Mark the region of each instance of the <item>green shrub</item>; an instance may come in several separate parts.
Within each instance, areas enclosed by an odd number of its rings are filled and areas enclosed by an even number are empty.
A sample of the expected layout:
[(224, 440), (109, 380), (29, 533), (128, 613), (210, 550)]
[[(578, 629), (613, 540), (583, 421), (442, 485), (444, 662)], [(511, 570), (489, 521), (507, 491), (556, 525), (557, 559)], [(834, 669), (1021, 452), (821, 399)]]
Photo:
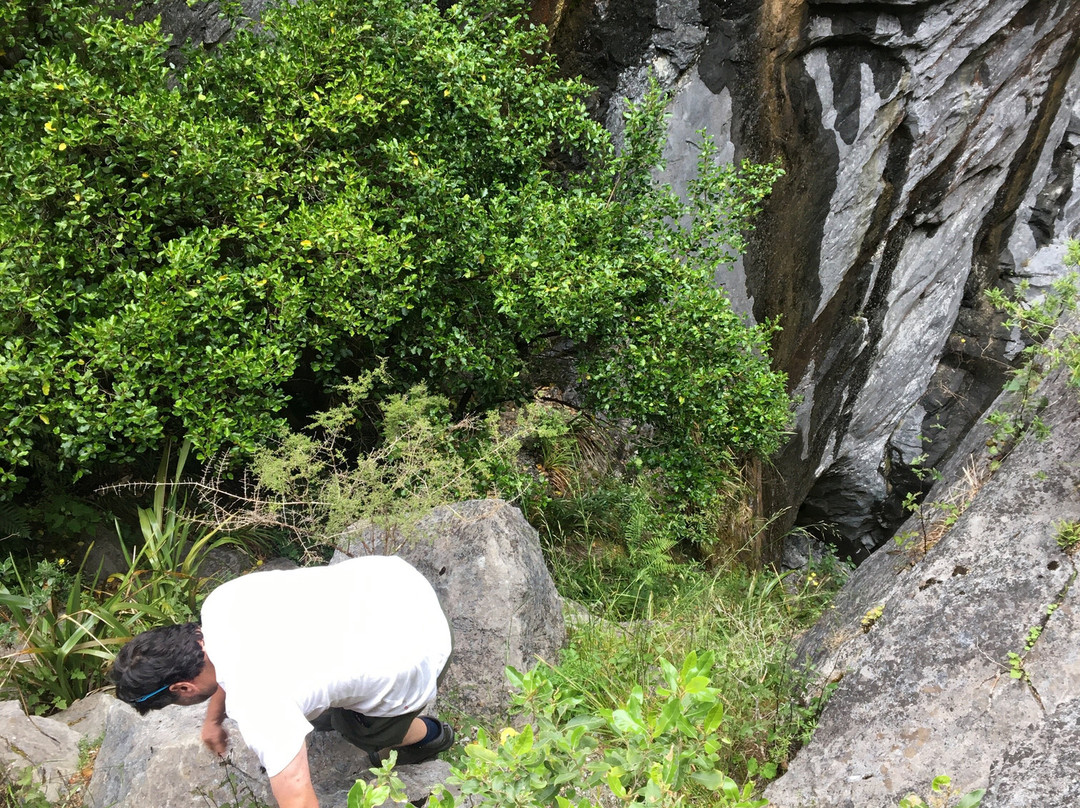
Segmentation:
[(1058, 547), (1067, 554), (1073, 554), (1080, 545), (1080, 523), (1075, 521), (1061, 520), (1055, 524), (1055, 541)]
[[(315, 415), (303, 431), (284, 429), (255, 454), (250, 468), (251, 484), (240, 497), (230, 487), (202, 487), (217, 502), (219, 518), (232, 520), (235, 526), (268, 526), (285, 532), (311, 558), (338, 544), (342, 536), (359, 522), (384, 531), (390, 543), (379, 550), (393, 551), (395, 543), (407, 540), (412, 525), (433, 508), (447, 503), (492, 495), (515, 499), (518, 489), (535, 484), (532, 477), (521, 472), (516, 454), (532, 427), (527, 418), (504, 427), (497, 413), (452, 423), (446, 398), (429, 393), (423, 385), (375, 401), (371, 392), (385, 376), (380, 372), (364, 374), (337, 389), (343, 403)], [(365, 449), (358, 433), (364, 413), (375, 413), (380, 427), (377, 439), (369, 438)]]
[(83, 588), (82, 570), (68, 576), (53, 562), (39, 562), (31, 572), (20, 572), (10, 557), (0, 567), (0, 606), (9, 624), (9, 639), (16, 649), (3, 657), (0, 686), (12, 685), (27, 712), (41, 714), (65, 708), (89, 692), (105, 684), (104, 665), (114, 657), (117, 645), (132, 635), (148, 619), (161, 619), (161, 615), (151, 604), (127, 601), (127, 592), (114, 592), (99, 600)]
[[(720, 808), (757, 808), (768, 803), (752, 797), (753, 782), (740, 786), (720, 767), (721, 751), (727, 745), (724, 701), (709, 679), (714, 667), (711, 655), (690, 653), (679, 668), (660, 658), (660, 682), (649, 699), (641, 688), (632, 689), (626, 700), (610, 709), (594, 711), (579, 709), (578, 699), (558, 689), (543, 664), (524, 674), (509, 668), (510, 680), (519, 691), (514, 703), (531, 721), (520, 730), (504, 729), (497, 737), (480, 730), (476, 742), (466, 745), (464, 763), (453, 771), (451, 781), (470, 805), (530, 808), (553, 805), (583, 808), (608, 804), (613, 797), (625, 803), (664, 806), (699, 805)], [(452, 808), (458, 800), (446, 790), (432, 798), (435, 808)]]
[(622, 151), (585, 112), (586, 85), (557, 78), (540, 30), (528, 27), (516, 2), (479, 0), (440, 11), (437, 4), (387, 0), (281, 3), (219, 50), (189, 50), (183, 70), (167, 71), (157, 21), (135, 26), (75, 0), (6, 4), (6, 69), (0, 75), (0, 117), (6, 144), (0, 160), (0, 480), (10, 485), (60, 470), (70, 478), (157, 452), (165, 437), (190, 437), (201, 457), (233, 446), (248, 454), (283, 424), (287, 406), (301, 417), (324, 405), (341, 379), (374, 369), (385, 358), (400, 393), (423, 381), (461, 413), (530, 394), (538, 358), (558, 339), (576, 345), (593, 408), (655, 426), (646, 460), (665, 469), (670, 487), (692, 494), (708, 489), (714, 458), (774, 448), (789, 418), (782, 376), (769, 370), (766, 343), (775, 324), (747, 328), (712, 285), (714, 271), (729, 258), (778, 169), (718, 167), (711, 144), (702, 143), (702, 174), (686, 204), (651, 180), (663, 135), (659, 92), (631, 114)]
[[(1037, 395), (1039, 384), (1051, 369), (1063, 365), (1068, 368), (1072, 386), (1080, 386), (1080, 337), (1073, 321), (1080, 296), (1080, 276), (1074, 271), (1054, 281), (1044, 294), (1033, 298), (1027, 279), (1017, 285), (1011, 297), (1000, 289), (987, 290), (990, 303), (1006, 315), (1005, 326), (1018, 330), (1027, 344), (1019, 356), (1020, 361), (1003, 389), (1015, 395), (1009, 409), (991, 413), (985, 421), (994, 427), (993, 435), (987, 443), (989, 455), (1000, 458), (1007, 454), (1024, 434), (1030, 430), (1040, 440), (1048, 436), (1049, 431), (1039, 415), (1048, 402), (1044, 396)], [(1080, 242), (1070, 238), (1063, 261), (1068, 266), (1080, 266)]]

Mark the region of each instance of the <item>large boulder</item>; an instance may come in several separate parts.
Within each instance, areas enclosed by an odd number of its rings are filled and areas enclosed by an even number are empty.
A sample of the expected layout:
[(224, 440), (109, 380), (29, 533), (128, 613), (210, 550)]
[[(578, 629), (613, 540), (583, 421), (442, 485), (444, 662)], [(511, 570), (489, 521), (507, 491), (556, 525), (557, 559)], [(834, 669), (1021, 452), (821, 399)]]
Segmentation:
[(61, 721), (80, 735), (85, 742), (92, 745), (100, 741), (104, 734), (107, 715), (115, 699), (109, 692), (97, 691), (76, 701), (68, 708), (51, 716), (56, 720)]
[[(106, 707), (105, 734), (84, 803), (89, 808), (204, 808), (208, 805), (275, 805), (267, 777), (256, 756), (244, 742), (232, 720), (225, 721), (230, 734), (230, 750), (224, 759), (217, 758), (200, 742), (200, 730), (206, 708), (172, 706), (141, 716), (125, 703), (113, 699)], [(335, 732), (312, 732), (308, 737), (309, 760), (313, 785), (322, 808), (346, 808), (348, 791), (358, 779), (372, 779), (366, 756)], [(423, 799), (450, 774), (448, 763), (432, 761), (421, 765), (402, 767), (397, 772), (405, 784), (410, 801)]]
[(1051, 716), (1017, 738), (1006, 751), (1004, 757), (992, 767), (989, 786), (980, 808), (1024, 808), (1080, 805), (1080, 779), (1077, 775), (1077, 751), (1080, 747), (1080, 700), (1075, 699), (1058, 708)]
[(949, 775), (959, 792), (988, 787), (984, 806), (1070, 808), (1078, 804), (1080, 665), (1080, 591), (1073, 585), (1077, 572), (1075, 557), (1058, 545), (1063, 522), (1080, 522), (1077, 457), (1080, 452), (1080, 405), (1063, 372), (1041, 391), (1050, 403), (1042, 415), (1051, 432), (1045, 441), (1026, 436), (998, 467), (987, 454), (988, 426), (977, 429), (947, 475), (891, 546), (882, 547), (855, 571), (827, 614), (804, 640), (802, 652), (822, 688), (827, 681), (836, 684), (810, 744), (798, 753), (786, 774), (765, 792), (775, 807), (893, 808), (907, 792), (926, 793), (934, 776)]
[(127, 704), (114, 699), (107, 713), (104, 740), (97, 757), (93, 774), (84, 803), (89, 808), (178, 808), (230, 803), (245, 804), (250, 800), (269, 805), (273, 803), (268, 781), (261, 772), (258, 760), (240, 740), (235, 725), (231, 726), (232, 743), (229, 757), (219, 761), (201, 742), (199, 734), (206, 707), (190, 708), (172, 706), (141, 716)]
[(394, 553), (406, 559), (426, 576), (437, 592), (453, 628), (455, 648), (441, 684), (441, 699), (449, 699), (455, 708), (472, 715), (495, 717), (504, 715), (509, 702), (505, 666), (528, 668), (538, 657), (554, 661), (566, 638), (562, 603), (544, 561), (537, 532), (525, 520), (519, 509), (502, 500), (475, 500), (438, 508), (421, 519), (402, 540), (358, 525), (347, 545), (335, 555), (335, 560), (376, 553)]

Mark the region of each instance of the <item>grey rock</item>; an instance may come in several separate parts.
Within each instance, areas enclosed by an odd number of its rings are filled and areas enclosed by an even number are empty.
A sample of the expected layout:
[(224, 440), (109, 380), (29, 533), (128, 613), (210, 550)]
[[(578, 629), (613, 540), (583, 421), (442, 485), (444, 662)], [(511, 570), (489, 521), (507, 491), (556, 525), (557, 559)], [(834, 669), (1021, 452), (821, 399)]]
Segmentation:
[(980, 808), (1029, 808), (1033, 806), (1080, 806), (1080, 779), (1076, 775), (1077, 767), (1076, 750), (1080, 748), (1080, 700), (1074, 700), (1056, 710), (1053, 716), (1031, 728), (1008, 748), (1003, 759), (993, 766), (990, 777), (990, 783)]
[[(1048, 808), (1075, 806), (1076, 745), (1071, 743), (1080, 691), (1080, 651), (1075, 560), (1056, 545), (1057, 522), (1080, 519), (1075, 458), (1080, 447), (1077, 395), (1060, 373), (1043, 388), (1052, 403), (1042, 414), (1052, 433), (1045, 441), (1025, 437), (993, 474), (984, 443), (986, 426), (974, 432), (923, 506), (927, 525), (915, 518), (903, 526), (904, 548), (895, 542), (879, 549), (855, 571), (826, 616), (804, 638), (800, 652), (816, 676), (818, 691), (830, 680), (838, 685), (822, 714), (812, 742), (798, 753), (786, 774), (765, 792), (773, 805), (783, 808), (836, 805), (848, 799), (861, 808), (892, 808), (906, 792), (927, 793), (932, 778), (947, 773), (960, 793), (990, 785), (994, 805), (1037, 805)], [(961, 513), (949, 530), (935, 528), (932, 515), (951, 513), (948, 506), (933, 507), (933, 502), (956, 503)], [(1044, 784), (1020, 768), (1029, 758), (1042, 754)], [(1011, 679), (1009, 653), (1024, 654), (1025, 678)]]
[(104, 735), (108, 712), (115, 701), (115, 697), (101, 690), (76, 701), (66, 710), (56, 713), (52, 718), (62, 722), (78, 733), (86, 742), (95, 742)]
[(51, 718), (27, 717), (18, 701), (0, 702), (0, 769), (13, 775), (29, 767), (34, 769), (34, 780), (43, 785), (47, 797), (55, 802), (65, 792), (68, 778), (77, 768), (80, 735), (61, 721)]
[[(220, 760), (202, 745), (199, 735), (206, 708), (171, 706), (141, 717), (129, 706), (114, 699), (108, 709), (105, 734), (84, 803), (90, 808), (203, 808), (207, 805), (274, 806), (268, 779), (255, 754), (245, 745), (234, 722), (227, 720), (225, 725), (231, 737), (228, 755)], [(308, 737), (309, 759), (313, 785), (322, 808), (346, 808), (348, 792), (358, 779), (372, 780), (365, 755), (333, 731), (312, 733)], [(449, 775), (449, 765), (439, 760), (419, 765), (402, 767), (396, 771), (404, 783), (410, 801), (423, 799)]]
[(255, 567), (250, 571), (254, 572), (258, 572), (278, 570), (289, 570), (299, 568), (299, 565), (291, 559), (281, 557), (271, 559), (262, 564)]
[(805, 530), (793, 530), (785, 537), (781, 565), (781, 570), (807, 570), (831, 557), (832, 553), (831, 547)]
[(201, 742), (199, 735), (206, 708), (172, 706), (141, 716), (127, 704), (114, 699), (107, 716), (104, 741), (98, 753), (92, 778), (84, 802), (90, 808), (178, 808), (233, 803), (242, 805), (251, 800), (263, 805), (273, 805), (268, 780), (261, 771), (257, 758), (242, 742), (234, 724), (227, 722), (232, 740), (229, 756), (219, 761)]
[(509, 702), (509, 691), (504, 669), (508, 664), (521, 669), (530, 667), (538, 657), (553, 660), (566, 640), (562, 604), (545, 564), (536, 531), (525, 520), (519, 509), (502, 500), (475, 500), (438, 508), (418, 521), (407, 542), (358, 526), (353, 540), (334, 556), (337, 561), (350, 556), (393, 552), (409, 561), (426, 576), (437, 592), (454, 631), (454, 651), (440, 685), (440, 702), (448, 699), (457, 709), (472, 715), (495, 717), (504, 715)]
[[(184, 62), (179, 49), (184, 45), (210, 48), (227, 41), (232, 34), (233, 24), (227, 17), (222, 15), (222, 5), (228, 7), (232, 5), (214, 0), (201, 3), (189, 3), (185, 0), (159, 0), (136, 9), (136, 20), (143, 21), (160, 17), (162, 30), (172, 36), (172, 46), (167, 55), (168, 62), (174, 66), (180, 66)], [(243, 0), (239, 4), (242, 20), (258, 20), (265, 9), (271, 5), (271, 0)]]
[(208, 589), (244, 574), (252, 569), (253, 563), (250, 555), (238, 547), (228, 546), (219, 546), (208, 551), (199, 566), (199, 575), (205, 579)]

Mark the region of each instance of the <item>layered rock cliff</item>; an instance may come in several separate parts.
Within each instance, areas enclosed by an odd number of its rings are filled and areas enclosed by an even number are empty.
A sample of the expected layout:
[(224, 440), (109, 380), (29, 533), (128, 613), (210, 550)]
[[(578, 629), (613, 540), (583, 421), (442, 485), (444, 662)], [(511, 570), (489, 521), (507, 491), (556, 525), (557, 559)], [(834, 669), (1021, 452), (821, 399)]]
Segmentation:
[(606, 0), (592, 0), (570, 9), (564, 2), (537, 8), (554, 28), (553, 45), (567, 69), (596, 84), (595, 109), (617, 132), (625, 99), (639, 97), (651, 73), (672, 90), (667, 178), (678, 188), (694, 165), (696, 132), (704, 128), (725, 146), (726, 156), (781, 161), (787, 173), (777, 185), (745, 261), (722, 281), (736, 302), (757, 320), (779, 317), (783, 327), (774, 356), (800, 398), (795, 435), (773, 467), (766, 509), (788, 509), (781, 531), (794, 522), (831, 525), (847, 551), (859, 558), (888, 536), (901, 519), (903, 494), (922, 486), (911, 467), (922, 454), (924, 467), (943, 461), (993, 398), (1016, 346), (984, 301), (985, 288), (1028, 278), (1039, 287), (1059, 270), (1063, 239), (1080, 226), (1076, 157), (1080, 136), (1080, 5), (1070, 0), (982, 0), (847, 2), (800, 0)]
[[(810, 743), (795, 756), (786, 774), (765, 791), (773, 808), (894, 808), (905, 793), (929, 794), (929, 784), (938, 775), (949, 775), (958, 794), (986, 788), (982, 808), (1070, 808), (1080, 803), (1076, 740), (1080, 729), (1080, 624), (1077, 620), (1076, 555), (1080, 508), (1076, 457), (1080, 442), (1080, 396), (1064, 370), (1051, 378), (1038, 393), (1047, 435), (1027, 435), (1003, 458), (988, 455), (991, 426), (978, 424), (943, 469), (944, 476), (894, 541), (878, 549), (853, 573), (830, 610), (801, 641), (801, 656), (814, 681), (813, 693), (834, 687)], [(1002, 396), (1001, 412), (1017, 414), (1019, 393)]]

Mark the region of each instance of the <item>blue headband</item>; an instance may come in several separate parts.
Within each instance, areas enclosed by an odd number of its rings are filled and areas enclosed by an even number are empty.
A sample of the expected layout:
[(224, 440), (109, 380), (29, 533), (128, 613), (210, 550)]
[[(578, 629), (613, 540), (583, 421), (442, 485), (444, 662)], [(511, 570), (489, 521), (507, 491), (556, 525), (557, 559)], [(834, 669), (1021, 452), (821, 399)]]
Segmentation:
[(154, 696), (171, 687), (171, 684), (168, 684), (140, 698), (136, 699), (133, 703), (137, 704), (146, 701)]

